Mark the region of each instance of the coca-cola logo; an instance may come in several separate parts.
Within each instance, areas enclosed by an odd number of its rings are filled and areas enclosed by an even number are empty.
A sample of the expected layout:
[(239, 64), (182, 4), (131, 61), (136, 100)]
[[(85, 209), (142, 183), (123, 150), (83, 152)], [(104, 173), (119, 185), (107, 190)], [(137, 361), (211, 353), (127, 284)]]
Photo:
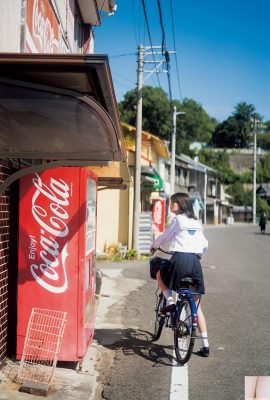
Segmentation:
[[(45, 184), (37, 173), (32, 182), (36, 189), (32, 198), (32, 214), (34, 219), (40, 228), (40, 238), (39, 240), (40, 248), (38, 260), (43, 261), (39, 263), (31, 264), (30, 269), (32, 275), (39, 285), (48, 291), (55, 293), (62, 293), (68, 288), (68, 282), (66, 270), (66, 260), (68, 256), (67, 248), (68, 240), (62, 239), (68, 237), (69, 229), (67, 223), (69, 219), (69, 215), (67, 208), (69, 205), (70, 187), (64, 180), (51, 178), (49, 185)], [(31, 235), (31, 241), (34, 247), (35, 239)]]
[(33, 37), (39, 47), (39, 49), (46, 53), (56, 53), (59, 49), (59, 41), (55, 37), (55, 32), (50, 20), (47, 15), (47, 10), (42, 2), (35, 0), (33, 7), (33, 16), (32, 27)]
[(162, 223), (162, 205), (160, 201), (156, 201), (154, 205), (154, 217), (153, 215), (154, 223), (155, 223), (159, 225)]

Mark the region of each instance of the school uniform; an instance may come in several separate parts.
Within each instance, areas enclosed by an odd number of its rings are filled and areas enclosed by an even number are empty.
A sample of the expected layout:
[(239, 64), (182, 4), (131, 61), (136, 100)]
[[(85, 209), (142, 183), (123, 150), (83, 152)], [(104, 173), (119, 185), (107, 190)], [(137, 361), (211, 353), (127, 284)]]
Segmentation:
[(168, 269), (166, 265), (160, 268), (161, 279), (168, 288), (175, 290), (179, 287), (181, 280), (186, 277), (192, 278), (196, 282), (197, 290), (204, 295), (205, 291), (204, 281), (200, 259), (202, 254), (206, 252), (208, 248), (208, 242), (203, 233), (203, 229), (201, 223), (197, 220), (190, 218), (183, 214), (179, 214), (173, 218), (171, 223), (164, 233), (159, 236), (153, 244), (154, 249), (162, 246), (165, 242), (170, 241), (170, 251), (175, 252), (171, 259), (171, 268)]

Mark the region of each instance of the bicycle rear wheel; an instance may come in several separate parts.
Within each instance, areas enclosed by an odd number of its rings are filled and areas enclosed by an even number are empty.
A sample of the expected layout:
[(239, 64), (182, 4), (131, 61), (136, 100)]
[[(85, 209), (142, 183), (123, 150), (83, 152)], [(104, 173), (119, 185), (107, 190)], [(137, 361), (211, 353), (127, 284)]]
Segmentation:
[(176, 357), (179, 363), (183, 364), (187, 363), (191, 356), (195, 342), (195, 338), (193, 334), (192, 325), (192, 313), (190, 303), (187, 299), (184, 299), (182, 303), (179, 311), (179, 315), (178, 320), (176, 323), (176, 328), (174, 332), (174, 341)]
[(155, 311), (156, 313), (155, 323), (154, 330), (154, 336), (153, 341), (157, 341), (160, 338), (161, 334), (165, 321), (165, 316), (160, 313), (160, 309), (165, 306), (166, 302), (166, 301), (162, 293), (160, 293), (157, 298)]

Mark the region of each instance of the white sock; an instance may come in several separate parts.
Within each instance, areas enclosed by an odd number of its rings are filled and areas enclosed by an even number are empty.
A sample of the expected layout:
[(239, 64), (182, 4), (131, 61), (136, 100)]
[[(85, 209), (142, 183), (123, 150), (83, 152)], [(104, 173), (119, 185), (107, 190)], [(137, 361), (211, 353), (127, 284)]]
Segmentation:
[(203, 347), (209, 347), (209, 344), (207, 336), (207, 332), (201, 332), (200, 334), (202, 339), (203, 345)]

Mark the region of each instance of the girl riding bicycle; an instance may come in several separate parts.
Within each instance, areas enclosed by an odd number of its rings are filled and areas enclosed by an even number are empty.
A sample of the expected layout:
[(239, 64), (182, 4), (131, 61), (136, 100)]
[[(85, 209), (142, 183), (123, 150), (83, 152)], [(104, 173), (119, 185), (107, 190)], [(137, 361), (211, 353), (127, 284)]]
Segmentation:
[[(204, 282), (200, 259), (203, 253), (207, 251), (208, 247), (208, 242), (203, 233), (203, 229), (201, 224), (195, 217), (192, 203), (187, 193), (176, 193), (171, 196), (170, 203), (170, 211), (175, 215), (165, 232), (158, 237), (152, 245), (150, 250), (153, 254), (163, 243), (170, 241), (170, 249), (174, 254), (171, 259), (171, 271), (169, 274), (167, 268), (161, 268), (157, 273), (156, 277), (158, 284), (166, 299), (166, 307), (163, 308), (163, 312), (170, 311), (174, 305), (174, 300), (172, 296), (172, 290), (176, 290), (179, 286), (182, 279), (186, 277), (192, 278), (196, 283), (196, 290), (202, 294), (206, 293), (205, 292)], [(195, 301), (198, 306), (198, 325), (203, 343), (203, 347), (199, 351), (200, 356), (208, 357), (209, 353), (209, 343), (207, 337), (206, 321), (197, 297)]]

